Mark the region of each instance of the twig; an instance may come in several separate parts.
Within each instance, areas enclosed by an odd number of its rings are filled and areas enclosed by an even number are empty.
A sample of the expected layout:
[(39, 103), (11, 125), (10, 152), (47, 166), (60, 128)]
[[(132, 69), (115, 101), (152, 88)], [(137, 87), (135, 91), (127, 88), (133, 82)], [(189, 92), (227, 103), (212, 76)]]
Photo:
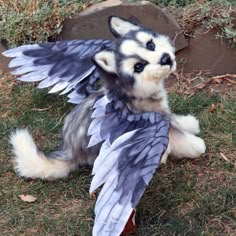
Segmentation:
[(210, 80), (223, 79), (224, 79), (233, 84), (236, 84), (236, 81), (232, 80), (226, 77), (236, 78), (236, 74), (224, 74), (226, 75), (221, 75), (215, 76), (210, 78)]
[(175, 46), (175, 42), (179, 34), (183, 33), (185, 31), (183, 30), (175, 34), (175, 36), (172, 42)]
[(65, 112), (57, 123), (52, 129), (53, 130), (61, 123), (64, 118), (66, 114)]
[(231, 161), (222, 153), (220, 153), (221, 156), (226, 162), (231, 163)]
[(52, 105), (46, 108), (33, 108), (32, 111), (39, 111), (40, 112), (49, 110), (52, 106)]

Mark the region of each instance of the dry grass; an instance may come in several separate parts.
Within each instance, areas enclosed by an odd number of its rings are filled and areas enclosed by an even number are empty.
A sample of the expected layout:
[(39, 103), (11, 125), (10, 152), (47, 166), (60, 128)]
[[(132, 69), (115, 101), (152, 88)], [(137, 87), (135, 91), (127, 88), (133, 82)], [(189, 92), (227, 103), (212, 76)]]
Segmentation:
[[(187, 36), (191, 36), (193, 31), (200, 26), (205, 22), (205, 23), (209, 22), (208, 26), (212, 28), (217, 27), (221, 27), (224, 22), (223, 23), (224, 19), (226, 22), (225, 23), (232, 27), (234, 26), (231, 17), (236, 11), (235, 7), (233, 7), (229, 4), (225, 4), (225, 5), (218, 1), (212, 2), (213, 3), (195, 4), (191, 4), (188, 6), (186, 6), (178, 17), (178, 21), (184, 30), (185, 35)], [(218, 25), (216, 19), (218, 19), (218, 21)], [(220, 25), (220, 20), (222, 20), (222, 21)], [(215, 23), (214, 25), (214, 21), (215, 19)]]
[[(0, 0), (0, 5), (1, 7), (6, 9), (10, 9), (14, 11), (19, 14), (23, 11), (25, 11), (25, 5), (24, 1), (20, 1)], [(27, 8), (28, 14), (32, 15), (38, 8), (40, 4), (41, 0), (32, 0), (27, 4)], [(3, 18), (4, 20), (4, 15)]]
[[(19, 0), (0, 0), (0, 38), (6, 40), (11, 47), (17, 45), (38, 42), (42, 42), (55, 39), (61, 31), (63, 27), (63, 22), (66, 17), (70, 17), (94, 3), (102, 1), (103, 0), (83, 0), (79, 1), (69, 0), (55, 0), (51, 1), (43, 0), (27, 0), (23, 1)], [(187, 0), (179, 1), (169, 0), (157, 1), (153, 0), (154, 3), (167, 5), (175, 14), (179, 23), (184, 30), (185, 37), (193, 37), (193, 33), (196, 28), (203, 25), (208, 29), (214, 28), (218, 29), (217, 37), (228, 39), (232, 46), (236, 46), (236, 33), (234, 17), (236, 13), (235, 4), (229, 0), (195, 1)]]
[(193, 73), (185, 73), (184, 74), (182, 70), (179, 70), (172, 75), (172, 79), (171, 83), (167, 84), (169, 92), (176, 92), (185, 96), (186, 97), (190, 97), (195, 95), (196, 94), (200, 93), (204, 90), (208, 95), (214, 94), (219, 94), (224, 97), (235, 97), (236, 74), (227, 74), (218, 76), (214, 76), (209, 73), (211, 72), (205, 71), (200, 71)]
[[(236, 8), (236, 2), (233, 0), (217, 0), (207, 1), (203, 0), (197, 1), (186, 1), (186, 4), (178, 6), (177, 1), (173, 0), (174, 1), (168, 1), (168, 9), (175, 15), (178, 22), (182, 28), (184, 34), (186, 38), (190, 38), (194, 37), (194, 33), (200, 28), (198, 27), (204, 27), (206, 30), (206, 32), (214, 28), (217, 31), (216, 38), (227, 39), (231, 47), (236, 48), (236, 26), (235, 22)], [(185, 7), (179, 7), (183, 5)]]
[[(184, 74), (180, 72), (175, 74), (173, 85), (169, 87), (171, 107), (177, 113), (186, 114), (191, 113), (196, 115), (200, 120), (202, 131), (200, 135), (205, 139), (207, 146), (207, 154), (197, 160), (170, 160), (166, 165), (161, 167), (139, 204), (137, 213), (138, 235), (143, 236), (157, 235), (170, 236), (179, 235), (198, 236), (234, 236), (236, 231), (236, 188), (235, 184), (236, 156), (236, 90), (233, 77), (215, 78), (203, 71), (196, 74)], [(36, 180), (25, 180), (16, 176), (12, 165), (11, 153), (8, 138), (11, 131), (17, 127), (29, 127), (39, 148), (47, 152), (55, 149), (60, 142), (60, 135), (64, 115), (71, 110), (66, 98), (53, 95), (48, 95), (46, 91), (39, 91), (32, 85), (16, 82), (15, 77), (6, 74), (0, 76), (0, 201), (0, 226), (2, 235), (73, 235), (86, 236), (91, 235), (93, 220), (93, 208), (95, 201), (88, 193), (91, 178), (89, 169), (84, 169), (71, 175), (68, 179), (51, 182), (47, 182)], [(0, 4), (5, 9), (10, 8), (17, 12), (22, 12), (30, 19), (41, 3), (49, 2), (40, 0), (28, 1), (28, 7), (23, 9), (23, 1), (6, 1), (0, 0)], [(50, 9), (54, 12), (52, 18), (43, 23), (39, 23), (32, 28), (36, 31), (31, 40), (38, 40), (39, 29), (52, 31), (50, 27), (60, 26), (61, 22), (56, 11), (57, 4), (54, 9)], [(191, 29), (202, 20), (199, 10), (187, 12), (187, 7), (182, 20), (185, 25), (186, 34), (191, 34)], [(26, 29), (22, 31), (12, 31), (11, 40), (21, 42), (28, 39)], [(29, 194), (37, 197), (37, 201), (31, 204), (20, 201), (19, 194)], [(80, 6), (85, 6), (89, 1), (82, 1)], [(215, 108), (211, 109), (214, 103)], [(16, 26), (20, 29), (20, 24)]]
[(84, 0), (80, 1), (68, 0), (64, 1), (56, 0), (51, 1), (43, 0), (27, 0), (23, 1), (19, 0), (0, 0), (0, 11), (1, 15), (0, 20), (0, 39), (6, 40), (11, 47), (22, 44), (38, 42), (44, 42), (49, 39), (53, 41), (61, 31), (63, 27), (62, 23), (66, 17), (70, 17), (84, 9), (89, 5), (95, 2), (97, 2), (100, 0)]

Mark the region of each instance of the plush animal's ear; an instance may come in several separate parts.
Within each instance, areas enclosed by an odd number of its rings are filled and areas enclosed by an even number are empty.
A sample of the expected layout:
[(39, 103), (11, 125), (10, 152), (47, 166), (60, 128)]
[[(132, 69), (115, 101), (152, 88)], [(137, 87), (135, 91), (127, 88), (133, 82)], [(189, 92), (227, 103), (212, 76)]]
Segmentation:
[(94, 63), (104, 71), (110, 73), (116, 74), (116, 70), (115, 55), (113, 51), (104, 50), (95, 54), (93, 58)]
[(110, 29), (114, 36), (119, 37), (120, 37), (132, 31), (140, 29), (141, 28), (137, 25), (123, 19), (119, 17), (114, 16), (110, 16), (109, 19), (109, 25)]

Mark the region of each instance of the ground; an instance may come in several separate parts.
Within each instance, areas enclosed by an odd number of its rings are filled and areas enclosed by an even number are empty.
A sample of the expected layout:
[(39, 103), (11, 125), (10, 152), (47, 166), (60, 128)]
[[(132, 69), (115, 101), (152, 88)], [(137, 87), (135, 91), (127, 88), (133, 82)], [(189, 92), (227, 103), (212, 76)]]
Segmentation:
[[(164, 235), (168, 236), (175, 235), (235, 235), (236, 227), (236, 188), (235, 184), (236, 154), (236, 130), (236, 96), (235, 79), (230, 75), (219, 77), (214, 77), (202, 73), (186, 74), (179, 72), (167, 79), (167, 84), (170, 96), (170, 103), (173, 111), (183, 114), (191, 113), (196, 115), (200, 120), (202, 131), (199, 135), (206, 140), (207, 150), (205, 155), (195, 160), (170, 160), (158, 170), (151, 184), (147, 189), (139, 205), (136, 219), (138, 228), (138, 235), (146, 236), (155, 235)], [(27, 180), (16, 176), (13, 168), (12, 155), (8, 141), (9, 134), (17, 127), (29, 127), (40, 149), (49, 152), (59, 145), (61, 129), (65, 115), (71, 110), (72, 106), (66, 102), (66, 97), (55, 95), (48, 95), (47, 91), (35, 89), (35, 85), (16, 82), (15, 77), (3, 73), (0, 78), (0, 215), (0, 226), (2, 235), (73, 235), (86, 236), (90, 235), (93, 223), (93, 209), (95, 202), (95, 198), (90, 196), (88, 192), (91, 179), (91, 169), (84, 169), (73, 174), (67, 179), (51, 182), (36, 180)], [(38, 199), (34, 202), (25, 202), (20, 199), (21, 194), (31, 195)]]
[[(236, 98), (235, 75), (227, 75), (220, 77), (214, 77), (204, 72), (198, 72), (191, 74), (185, 74), (178, 72), (167, 80), (171, 106), (174, 111), (181, 114), (193, 113), (199, 118), (202, 131), (200, 135), (206, 141), (207, 151), (205, 155), (195, 160), (168, 160), (167, 164), (161, 166), (139, 204), (136, 218), (138, 229), (138, 235), (143, 236), (199, 235), (204, 236), (234, 236), (236, 231), (236, 142)], [(15, 78), (7, 74), (0, 74), (0, 227), (2, 235), (43, 235), (71, 235), (86, 236), (90, 235), (93, 223), (93, 210), (95, 202), (95, 196), (91, 197), (88, 192), (91, 179), (91, 169), (85, 169), (71, 174), (67, 179), (51, 182), (36, 180), (27, 180), (16, 176), (13, 166), (11, 149), (8, 140), (9, 134), (17, 127), (29, 127), (38, 146), (47, 153), (55, 149), (60, 144), (60, 133), (65, 115), (72, 109), (72, 105), (68, 104), (66, 97), (60, 97), (56, 95), (48, 95), (46, 90), (36, 90), (35, 85), (16, 82)], [(62, 18), (73, 10), (81, 10), (89, 4), (100, 0), (67, 1), (22, 1), (17, 0), (11, 1), (0, 0), (0, 7), (6, 11), (5, 18), (1, 21), (0, 38), (7, 37), (11, 45), (20, 44), (33, 41), (42, 41), (60, 31)], [(182, 7), (198, 0), (162, 0), (153, 2), (173, 5), (177, 3)], [(23, 194), (29, 195), (37, 198), (35, 202), (23, 202), (19, 196)], [(197, 17), (209, 15), (204, 5), (204, 15), (199, 13), (199, 7), (193, 12)], [(58, 5), (46, 7), (54, 2), (62, 2), (62, 8), (56, 11)], [(231, 27), (231, 19), (227, 14), (222, 18)], [(218, 18), (213, 14), (208, 25), (213, 24)], [(184, 22), (179, 22), (186, 29), (186, 18), (181, 17)], [(36, 12), (39, 2), (45, 7)], [(191, 24), (187, 25), (187, 33), (191, 32)], [(221, 0), (221, 2), (228, 2), (235, 3), (235, 0)], [(52, 28), (47, 25), (48, 18), (51, 22)], [(28, 2), (32, 4), (25, 8), (24, 4)], [(30, 30), (30, 37), (26, 33), (26, 29)], [(22, 21), (25, 28), (18, 26)], [(199, 0), (199, 4), (209, 1)], [(25, 14), (14, 14), (19, 11)], [(37, 13), (32, 16), (32, 11)], [(39, 27), (34, 27), (33, 22)]]

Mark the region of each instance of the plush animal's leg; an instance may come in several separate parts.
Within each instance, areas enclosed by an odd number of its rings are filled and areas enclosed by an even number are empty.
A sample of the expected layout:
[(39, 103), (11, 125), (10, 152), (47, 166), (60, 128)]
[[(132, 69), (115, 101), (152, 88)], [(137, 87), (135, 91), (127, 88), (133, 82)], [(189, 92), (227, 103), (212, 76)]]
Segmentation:
[(188, 132), (184, 131), (171, 127), (169, 135), (169, 141), (171, 149), (171, 153), (174, 157), (181, 158), (195, 158), (200, 157), (201, 154), (205, 153), (206, 147), (203, 139), (200, 138)]
[(174, 114), (172, 117), (172, 121), (175, 122), (175, 126), (176, 126), (181, 130), (188, 132), (192, 134), (198, 134), (200, 132), (199, 121), (192, 115), (188, 115), (186, 116), (182, 115), (178, 115)]
[(60, 160), (60, 155), (63, 156), (63, 152), (58, 151), (58, 158), (47, 158), (43, 153), (39, 151), (27, 129), (18, 129), (17, 131), (11, 134), (10, 141), (13, 147), (13, 152), (15, 155), (15, 168), (18, 175), (28, 178), (37, 178), (50, 180), (64, 177), (68, 176), (69, 173), (76, 168), (75, 162), (71, 161)]
[(170, 144), (169, 144), (165, 152), (162, 157), (161, 162), (162, 164), (166, 164), (167, 160), (168, 157), (171, 152), (171, 148)]

